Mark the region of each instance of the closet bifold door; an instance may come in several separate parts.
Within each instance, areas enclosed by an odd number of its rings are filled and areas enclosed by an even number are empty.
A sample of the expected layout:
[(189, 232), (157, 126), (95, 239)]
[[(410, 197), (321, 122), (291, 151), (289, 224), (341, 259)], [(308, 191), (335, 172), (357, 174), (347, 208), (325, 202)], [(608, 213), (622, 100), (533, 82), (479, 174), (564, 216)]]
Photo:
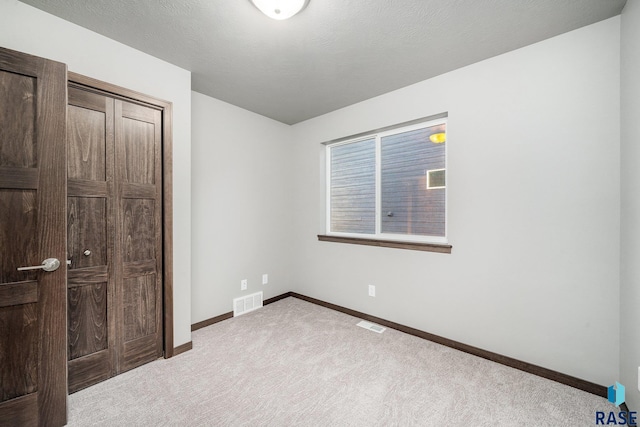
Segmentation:
[(161, 357), (163, 353), (163, 321), (162, 160), (162, 112), (157, 109), (71, 86), (69, 90), (67, 131), (68, 185), (67, 211), (68, 249), (68, 350), (69, 392), (74, 392)]
[(114, 161), (114, 100), (107, 97), (70, 87), (68, 91), (67, 148), (67, 168), (68, 184), (67, 207), (68, 261), (68, 352), (69, 392), (73, 392), (109, 378), (119, 372), (115, 355), (117, 314), (115, 308), (114, 257), (115, 244)]
[(115, 133), (116, 179), (118, 212), (117, 216), (116, 285), (117, 302), (121, 320), (117, 334), (120, 372), (128, 370), (162, 357), (163, 332), (162, 327), (162, 273), (163, 269), (162, 234), (162, 120), (161, 111), (144, 106), (115, 99), (116, 129)]

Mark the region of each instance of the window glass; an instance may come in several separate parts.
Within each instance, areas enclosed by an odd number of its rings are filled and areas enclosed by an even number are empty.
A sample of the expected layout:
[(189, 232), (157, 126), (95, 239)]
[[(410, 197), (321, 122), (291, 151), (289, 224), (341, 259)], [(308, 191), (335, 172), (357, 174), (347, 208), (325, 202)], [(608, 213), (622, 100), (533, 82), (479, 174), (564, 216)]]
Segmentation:
[(436, 169), (445, 170), (445, 143), (432, 143), (430, 136), (444, 132), (444, 125), (435, 126), (381, 137), (381, 232), (386, 233), (431, 236), (445, 236), (445, 188), (427, 188), (427, 171)]
[(327, 193), (328, 210), (327, 233), (348, 236), (423, 242), (446, 243), (446, 118), (394, 128), (350, 141), (343, 141), (327, 146)]
[(331, 231), (338, 232), (375, 234), (375, 212), (376, 186), (375, 182), (376, 166), (376, 142), (374, 138), (337, 146), (331, 149), (330, 203), (331, 209)]

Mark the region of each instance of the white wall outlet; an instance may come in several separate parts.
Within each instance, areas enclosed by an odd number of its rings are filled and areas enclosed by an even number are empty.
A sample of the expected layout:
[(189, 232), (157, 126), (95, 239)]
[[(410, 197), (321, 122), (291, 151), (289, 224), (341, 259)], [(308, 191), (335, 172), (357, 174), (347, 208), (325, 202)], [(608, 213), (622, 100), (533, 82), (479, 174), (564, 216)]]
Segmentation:
[(368, 285), (368, 294), (370, 297), (374, 297), (376, 296), (376, 292), (375, 285)]
[(263, 274), (262, 277), (262, 284), (264, 285), (268, 284), (268, 274)]
[(248, 280), (247, 279), (243, 279), (242, 281), (241, 279), (241, 290), (247, 290), (248, 282)]

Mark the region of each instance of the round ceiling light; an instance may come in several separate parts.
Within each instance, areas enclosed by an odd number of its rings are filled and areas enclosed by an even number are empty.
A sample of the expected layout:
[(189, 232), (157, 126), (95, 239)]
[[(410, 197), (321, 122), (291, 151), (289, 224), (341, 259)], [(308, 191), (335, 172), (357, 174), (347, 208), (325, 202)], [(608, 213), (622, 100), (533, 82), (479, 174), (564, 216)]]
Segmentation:
[(292, 17), (298, 13), (306, 7), (309, 1), (310, 0), (250, 0), (259, 10), (269, 17), (276, 20), (284, 20)]

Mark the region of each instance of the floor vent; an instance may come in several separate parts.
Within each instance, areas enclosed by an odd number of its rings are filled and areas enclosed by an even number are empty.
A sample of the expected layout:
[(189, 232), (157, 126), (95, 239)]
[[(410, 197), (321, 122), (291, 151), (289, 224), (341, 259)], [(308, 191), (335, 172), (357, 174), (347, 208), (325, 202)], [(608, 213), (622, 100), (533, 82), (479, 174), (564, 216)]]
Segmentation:
[(386, 329), (386, 328), (376, 324), (366, 321), (363, 320), (358, 323), (357, 322), (357, 326), (370, 330), (377, 333), (383, 333)]
[(242, 297), (236, 298), (233, 301), (233, 306), (234, 308), (233, 313), (234, 317), (253, 311), (263, 306), (263, 292), (259, 292), (253, 294)]

